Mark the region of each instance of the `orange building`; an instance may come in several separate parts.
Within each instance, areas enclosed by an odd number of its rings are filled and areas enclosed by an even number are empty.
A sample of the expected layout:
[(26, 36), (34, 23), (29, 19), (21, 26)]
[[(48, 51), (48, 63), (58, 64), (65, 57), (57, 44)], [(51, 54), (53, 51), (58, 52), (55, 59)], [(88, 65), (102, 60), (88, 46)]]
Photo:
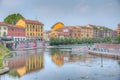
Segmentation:
[(55, 24), (51, 27), (51, 29), (49, 34), (49, 38), (58, 38), (60, 33), (61, 32), (55, 31), (60, 29), (63, 28), (64, 28), (64, 24), (60, 22), (59, 22)]
[(42, 40), (43, 38), (43, 28), (44, 24), (36, 20), (32, 20), (20, 19), (16, 24), (16, 25), (21, 26), (26, 29), (26, 37), (27, 39), (31, 39)]

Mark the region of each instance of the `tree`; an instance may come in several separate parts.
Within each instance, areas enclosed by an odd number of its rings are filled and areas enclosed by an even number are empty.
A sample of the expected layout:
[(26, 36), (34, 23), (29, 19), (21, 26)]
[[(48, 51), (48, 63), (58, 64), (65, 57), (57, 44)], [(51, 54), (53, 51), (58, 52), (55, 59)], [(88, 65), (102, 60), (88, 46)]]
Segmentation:
[(17, 21), (18, 23), (18, 20), (23, 19), (25, 18), (20, 14), (18, 13), (16, 14), (11, 14), (7, 16), (4, 20), (5, 23), (7, 24), (11, 24), (15, 25)]
[(117, 37), (117, 42), (120, 43), (120, 35), (118, 36)]

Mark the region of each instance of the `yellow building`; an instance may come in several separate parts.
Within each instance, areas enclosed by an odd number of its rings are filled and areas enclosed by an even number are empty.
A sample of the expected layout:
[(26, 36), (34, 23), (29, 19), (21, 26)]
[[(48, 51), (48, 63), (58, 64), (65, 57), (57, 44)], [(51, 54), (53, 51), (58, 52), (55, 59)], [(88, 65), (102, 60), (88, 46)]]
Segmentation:
[(91, 26), (87, 25), (87, 26), (82, 27), (84, 26), (80, 26), (81, 28), (81, 38), (93, 38), (93, 28)]
[(58, 38), (59, 34), (59, 32), (55, 30), (58, 30), (62, 28), (64, 28), (64, 24), (60, 22), (59, 22), (55, 24), (51, 27), (51, 29), (49, 34), (49, 38)]
[(42, 40), (43, 38), (43, 26), (45, 25), (40, 22), (36, 20), (32, 20), (20, 19), (16, 24), (16, 25), (21, 26), (25, 28), (26, 28), (26, 37), (27, 39), (31, 39)]
[(60, 32), (56, 31), (52, 31), (49, 33), (49, 37), (52, 38), (59, 38), (59, 36)]

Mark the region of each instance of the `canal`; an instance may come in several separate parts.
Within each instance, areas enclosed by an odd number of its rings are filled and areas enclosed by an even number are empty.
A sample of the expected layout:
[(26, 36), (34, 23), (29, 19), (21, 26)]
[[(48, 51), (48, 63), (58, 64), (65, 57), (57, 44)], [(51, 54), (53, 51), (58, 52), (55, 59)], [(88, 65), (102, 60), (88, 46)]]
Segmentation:
[(104, 58), (91, 55), (85, 52), (75, 52), (64, 50), (64, 51), (57, 49), (33, 49), (35, 50), (17, 51), (12, 53), (5, 57), (5, 64), (9, 66), (10, 70), (9, 73), (3, 74), (5, 75), (0, 75), (0, 80), (120, 80), (120, 60), (116, 60), (112, 59)]

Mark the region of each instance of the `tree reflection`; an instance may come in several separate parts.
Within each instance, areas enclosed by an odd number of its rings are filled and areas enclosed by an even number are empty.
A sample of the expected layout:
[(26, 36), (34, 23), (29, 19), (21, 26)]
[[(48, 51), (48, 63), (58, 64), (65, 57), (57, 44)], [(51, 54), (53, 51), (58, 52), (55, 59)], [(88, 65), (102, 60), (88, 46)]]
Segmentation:
[(9, 75), (13, 77), (18, 77), (19, 78), (20, 77), (19, 73), (15, 70), (13, 70), (9, 72)]

